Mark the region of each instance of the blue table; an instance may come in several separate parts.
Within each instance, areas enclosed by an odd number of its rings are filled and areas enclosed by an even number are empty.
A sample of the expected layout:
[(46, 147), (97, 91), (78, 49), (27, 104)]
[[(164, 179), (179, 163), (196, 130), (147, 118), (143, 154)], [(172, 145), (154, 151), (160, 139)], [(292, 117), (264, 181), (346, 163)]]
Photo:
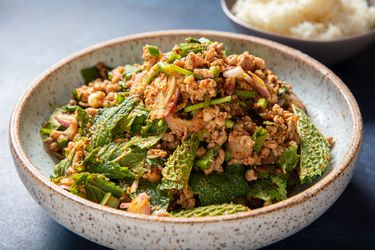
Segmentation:
[[(7, 132), (11, 109), (30, 82), (45, 69), (62, 58), (76, 51), (108, 39), (140, 32), (170, 29), (205, 29), (235, 31), (221, 10), (218, 0), (171, 1), (163, 0), (109, 1), (101, 0), (73, 1), (2, 0), (0, 4), (0, 56), (1, 60), (0, 75), (1, 90), (0, 95), (0, 225), (0, 249), (105, 249), (78, 236), (53, 221), (31, 197), (22, 184), (15, 171), (10, 155), (7, 143)], [(375, 241), (375, 75), (375, 45), (358, 57), (330, 68), (341, 77), (356, 97), (362, 111), (364, 122), (364, 137), (363, 148), (354, 176), (347, 189), (335, 204), (321, 217), (311, 225), (297, 234), (271, 246), (267, 249), (355, 249), (367, 249), (373, 247)]]

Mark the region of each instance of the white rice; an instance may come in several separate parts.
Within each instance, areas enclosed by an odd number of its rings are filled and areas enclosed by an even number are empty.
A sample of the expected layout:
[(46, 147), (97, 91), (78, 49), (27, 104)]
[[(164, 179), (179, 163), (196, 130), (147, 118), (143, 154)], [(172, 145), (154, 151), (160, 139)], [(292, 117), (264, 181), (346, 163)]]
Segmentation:
[(272, 32), (303, 39), (324, 40), (332, 40), (354, 35), (364, 33), (374, 28), (375, 24), (375, 7), (368, 7), (367, 0), (237, 0), (232, 10), (237, 17), (253, 26)]

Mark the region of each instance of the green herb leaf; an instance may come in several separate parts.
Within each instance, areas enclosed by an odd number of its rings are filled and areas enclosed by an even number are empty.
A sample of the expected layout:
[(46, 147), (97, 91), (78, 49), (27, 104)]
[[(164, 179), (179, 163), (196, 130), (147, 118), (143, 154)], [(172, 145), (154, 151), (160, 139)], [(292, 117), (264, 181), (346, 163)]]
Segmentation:
[[(101, 78), (103, 77), (97, 65), (92, 67), (86, 68), (82, 70), (81, 69), (81, 74), (83, 78), (85, 83), (87, 84), (99, 78)], [(104, 65), (105, 69), (110, 72), (111, 68)]]
[(133, 65), (126, 64), (128, 65), (124, 65), (124, 70), (123, 77), (125, 81), (131, 78), (132, 75), (141, 71), (142, 70), (138, 67)]
[(102, 174), (109, 178), (114, 179), (133, 178), (136, 176), (130, 171), (128, 167), (123, 167), (119, 164), (115, 162), (98, 162), (94, 164), (92, 164), (87, 166), (87, 172), (94, 173)]
[(132, 133), (140, 131), (149, 113), (142, 102), (139, 102), (132, 110), (129, 114), (125, 116), (118, 122), (117, 127), (124, 131), (128, 133)]
[(150, 202), (152, 207), (153, 207), (153, 211), (157, 211), (159, 212), (164, 211), (162, 212), (167, 211), (170, 202), (170, 198), (167, 191), (166, 190), (162, 190), (158, 184), (159, 183), (152, 183), (148, 181), (142, 180), (140, 180), (135, 196), (139, 194), (144, 192), (148, 194), (150, 198)]
[(330, 150), (329, 145), (326, 139), (311, 121), (309, 117), (305, 113), (305, 112), (298, 108), (294, 105), (292, 105), (294, 113), (298, 116), (297, 129), (301, 139), (301, 157), (299, 174), (300, 180), (302, 184), (311, 182), (323, 173), (326, 169), (329, 164), (330, 158)]
[[(91, 174), (86, 172), (84, 173), (74, 174), (67, 177), (73, 180), (74, 184), (70, 187), (69, 191), (72, 193), (88, 199), (97, 203), (101, 203), (108, 192), (112, 194), (115, 198), (120, 198), (125, 191), (125, 190), (120, 187), (116, 185), (103, 175), (97, 174)], [(52, 179), (53, 182), (59, 181), (59, 179)]]
[(57, 108), (48, 119), (47, 123), (45, 123), (41, 129), (41, 134), (42, 138), (47, 138), (53, 130), (57, 130), (64, 127), (57, 121), (59, 120), (55, 119), (59, 116), (63, 115), (65, 110), (62, 108)]
[(150, 136), (151, 135), (155, 135), (164, 134), (168, 128), (168, 126), (165, 120), (154, 120), (148, 119), (145, 121), (145, 125), (142, 128), (140, 132), (140, 134), (144, 137)]
[(162, 132), (161, 134), (152, 136), (144, 137), (137, 136), (133, 136), (129, 142), (130, 145), (133, 145), (138, 147), (142, 149), (146, 149), (150, 148), (156, 144), (157, 144), (159, 140), (163, 137), (163, 136)]
[(125, 142), (117, 143), (113, 142), (101, 148), (96, 149), (85, 159), (83, 164), (85, 165), (88, 172), (95, 173), (100, 173), (105, 175), (110, 178), (114, 179), (133, 178), (139, 178), (143, 175), (145, 171), (144, 166), (144, 162), (147, 154), (146, 150), (138, 147), (131, 146), (131, 142)]
[(283, 200), (287, 198), (287, 180), (286, 175), (274, 175), (269, 178), (265, 179), (260, 179), (256, 181), (250, 183), (250, 191), (248, 195), (249, 197), (254, 198), (260, 199), (264, 201), (270, 202), (271, 201), (279, 201)]
[(197, 137), (193, 134), (190, 138), (182, 142), (182, 144), (178, 146), (171, 156), (168, 158), (162, 171), (162, 175), (163, 175), (161, 187), (163, 189), (181, 189), (185, 188), (188, 184), (190, 174), (194, 161), (197, 149), (199, 145), (199, 141)]
[(101, 113), (96, 116), (94, 123), (92, 127), (93, 134), (91, 144), (93, 148), (107, 144), (111, 141), (114, 135), (114, 130), (119, 122), (127, 116), (132, 110), (139, 101), (137, 97), (132, 96), (127, 98), (119, 105), (114, 107), (108, 108), (103, 109)]
[(236, 197), (240, 196), (245, 195), (250, 191), (248, 183), (245, 179), (245, 173), (246, 171), (242, 165), (231, 165), (227, 167), (225, 174), (217, 173), (213, 173), (209, 175), (206, 175), (201, 172), (192, 172), (190, 179), (190, 184), (195, 195), (198, 195), (199, 199), (201, 205), (205, 205), (220, 204), (230, 202)]
[(297, 165), (299, 160), (299, 156), (297, 152), (297, 146), (295, 145), (291, 145), (282, 153), (277, 162), (277, 164), (283, 171), (285, 173), (292, 171)]
[(249, 211), (249, 208), (243, 205), (239, 204), (221, 204), (219, 205), (214, 205), (197, 207), (192, 209), (184, 210), (183, 210), (172, 212), (172, 216), (175, 217), (197, 217), (216, 216), (234, 214), (236, 213)]
[(79, 125), (79, 132), (81, 136), (86, 136), (89, 130), (88, 125), (90, 121), (90, 119), (88, 114), (86, 111), (79, 107), (78, 108), (77, 106), (75, 115)]

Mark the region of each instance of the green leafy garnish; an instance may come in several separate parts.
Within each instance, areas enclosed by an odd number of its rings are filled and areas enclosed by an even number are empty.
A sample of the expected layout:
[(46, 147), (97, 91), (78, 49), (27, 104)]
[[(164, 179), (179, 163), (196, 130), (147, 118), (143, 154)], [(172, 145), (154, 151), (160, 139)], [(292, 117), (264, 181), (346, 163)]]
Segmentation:
[(124, 65), (124, 69), (123, 76), (124, 80), (126, 80), (130, 79), (132, 75), (136, 73), (141, 71), (142, 70), (138, 67), (133, 65), (126, 64), (128, 65)]
[(201, 172), (192, 172), (190, 179), (190, 184), (192, 188), (194, 194), (198, 196), (201, 205), (208, 205), (225, 203), (230, 202), (236, 197), (240, 196), (245, 195), (250, 191), (248, 183), (245, 179), (245, 173), (246, 171), (242, 165), (232, 165), (227, 167), (226, 172), (222, 174), (220, 173), (214, 173), (206, 175)]
[(330, 150), (329, 145), (326, 139), (315, 126), (311, 121), (309, 117), (305, 113), (305, 112), (298, 108), (294, 105), (292, 105), (293, 111), (298, 117), (297, 130), (301, 139), (301, 157), (299, 173), (300, 181), (303, 184), (307, 183), (311, 183), (314, 179), (321, 175), (326, 169), (329, 163), (330, 157)]
[(249, 211), (249, 208), (243, 205), (239, 204), (229, 204), (225, 203), (223, 204), (217, 205), (213, 205), (197, 207), (192, 209), (176, 211), (171, 213), (173, 217), (197, 217), (216, 216), (234, 214), (236, 213)]
[(149, 136), (147, 137), (133, 136), (129, 142), (129, 145), (133, 145), (138, 147), (142, 149), (146, 149), (150, 148), (156, 144), (157, 144), (160, 139), (162, 138), (163, 134), (164, 133), (161, 133), (158, 135)]
[(171, 156), (168, 158), (162, 171), (163, 176), (161, 186), (162, 189), (182, 189), (188, 186), (189, 178), (199, 144), (198, 138), (193, 134), (190, 138), (182, 142), (182, 144), (178, 146)]
[[(75, 174), (65, 178), (71, 178), (75, 183), (68, 189), (72, 193), (88, 199), (94, 202), (98, 203), (102, 202), (105, 197), (107, 193), (111, 193), (114, 197), (119, 198), (122, 196), (125, 190), (120, 187), (116, 185), (103, 175), (98, 174), (83, 173)], [(51, 180), (58, 184), (62, 177), (53, 179)]]
[[(98, 65), (92, 67), (86, 68), (81, 70), (81, 74), (83, 78), (85, 83), (87, 84), (99, 78), (102, 78), (103, 76), (101, 72), (98, 63)], [(111, 69), (111, 68), (104, 65), (103, 66), (105, 70), (106, 68), (106, 71), (110, 71)]]
[(292, 171), (297, 165), (299, 160), (299, 156), (297, 152), (297, 146), (295, 145), (291, 145), (285, 150), (279, 158), (277, 162), (277, 164), (283, 171), (285, 173)]
[(152, 135), (164, 134), (168, 128), (168, 126), (165, 120), (154, 120), (148, 119), (145, 121), (145, 125), (141, 128), (140, 134), (144, 137), (146, 137)]
[(117, 143), (113, 142), (108, 144), (101, 148), (96, 149), (85, 159), (83, 164), (86, 166), (86, 170), (91, 173), (99, 173), (103, 174), (108, 177), (113, 179), (134, 178), (139, 178), (143, 175), (145, 171), (144, 167), (144, 163), (146, 156), (146, 150), (136, 147), (132, 147), (129, 142), (125, 142)]
[(81, 136), (86, 136), (89, 130), (88, 125), (90, 121), (90, 119), (88, 114), (86, 111), (79, 107), (76, 108), (76, 114), (75, 112), (76, 117), (79, 127), (79, 132)]
[(145, 192), (149, 195), (150, 199), (151, 206), (152, 206), (154, 211), (158, 211), (159, 212), (163, 211), (167, 211), (170, 202), (170, 198), (167, 191), (161, 189), (158, 183), (153, 183), (148, 181), (142, 180), (138, 183), (138, 187), (136, 193), (137, 194)]
[(134, 107), (128, 115), (126, 115), (118, 122), (117, 127), (121, 129), (121, 131), (124, 131), (128, 133), (134, 133), (140, 131), (149, 113), (142, 102), (140, 102)]
[(265, 179), (260, 179), (256, 181), (250, 183), (250, 190), (248, 194), (249, 197), (254, 198), (260, 199), (264, 201), (270, 202), (275, 201), (279, 201), (283, 200), (287, 198), (287, 180), (286, 175), (274, 175), (269, 178)]
[(41, 129), (40, 133), (41, 131), (42, 138), (47, 138), (53, 130), (58, 130), (63, 127), (58, 121), (56, 118), (64, 113), (65, 110), (62, 108), (57, 108), (52, 114), (49, 118), (49, 120), (45, 123)]
[(107, 144), (111, 141), (114, 135), (114, 130), (119, 122), (123, 119), (127, 117), (132, 110), (139, 101), (137, 97), (132, 96), (127, 98), (120, 104), (116, 106), (102, 110), (102, 112), (96, 116), (94, 123), (92, 127), (92, 131), (94, 131), (91, 142), (93, 148)]

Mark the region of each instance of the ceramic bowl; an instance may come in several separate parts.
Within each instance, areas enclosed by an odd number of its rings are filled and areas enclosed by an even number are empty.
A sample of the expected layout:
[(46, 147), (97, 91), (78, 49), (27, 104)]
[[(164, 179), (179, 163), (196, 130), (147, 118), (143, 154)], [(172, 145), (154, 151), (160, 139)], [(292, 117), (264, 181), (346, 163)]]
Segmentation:
[[(242, 249), (256, 248), (270, 244), (295, 233), (310, 224), (329, 208), (341, 194), (352, 177), (362, 138), (362, 124), (360, 112), (355, 99), (342, 81), (323, 65), (301, 52), (273, 42), (249, 36), (213, 31), (180, 30), (149, 33), (129, 36), (102, 43), (79, 52), (59, 62), (40, 75), (31, 85), (15, 107), (10, 124), (10, 146), (19, 176), (30, 193), (52, 218), (62, 225), (81, 236), (108, 247), (119, 249), (126, 248), (130, 249), (185, 248), (195, 249), (212, 248)], [(269, 68), (278, 74), (280, 78), (294, 84), (296, 93), (302, 98), (312, 119), (325, 135), (333, 136), (336, 142), (332, 154), (331, 166), (323, 177), (300, 193), (279, 203), (247, 212), (231, 215), (200, 218), (175, 218), (148, 216), (129, 213), (100, 205), (74, 195), (62, 189), (49, 181), (55, 161), (45, 149), (39, 134), (40, 127), (53, 111), (51, 105), (62, 105), (70, 99), (71, 90), (83, 82), (79, 70), (94, 65), (100, 61), (112, 66), (128, 63), (141, 62), (142, 48), (143, 44), (155, 44), (165, 51), (188, 36), (205, 37), (225, 43), (231, 53), (240, 53), (246, 50), (265, 59)]]
[[(231, 10), (236, 0), (221, 0), (221, 6), (225, 14), (231, 21), (233, 25), (239, 32), (264, 38), (279, 42), (300, 50), (312, 56), (323, 63), (328, 64), (334, 64), (348, 59), (356, 55), (375, 42), (375, 28), (368, 32), (363, 34), (343, 38), (330, 41), (321, 41), (300, 39), (269, 32), (251, 25), (236, 17)], [(375, 4), (370, 1), (370, 5), (375, 5)]]

